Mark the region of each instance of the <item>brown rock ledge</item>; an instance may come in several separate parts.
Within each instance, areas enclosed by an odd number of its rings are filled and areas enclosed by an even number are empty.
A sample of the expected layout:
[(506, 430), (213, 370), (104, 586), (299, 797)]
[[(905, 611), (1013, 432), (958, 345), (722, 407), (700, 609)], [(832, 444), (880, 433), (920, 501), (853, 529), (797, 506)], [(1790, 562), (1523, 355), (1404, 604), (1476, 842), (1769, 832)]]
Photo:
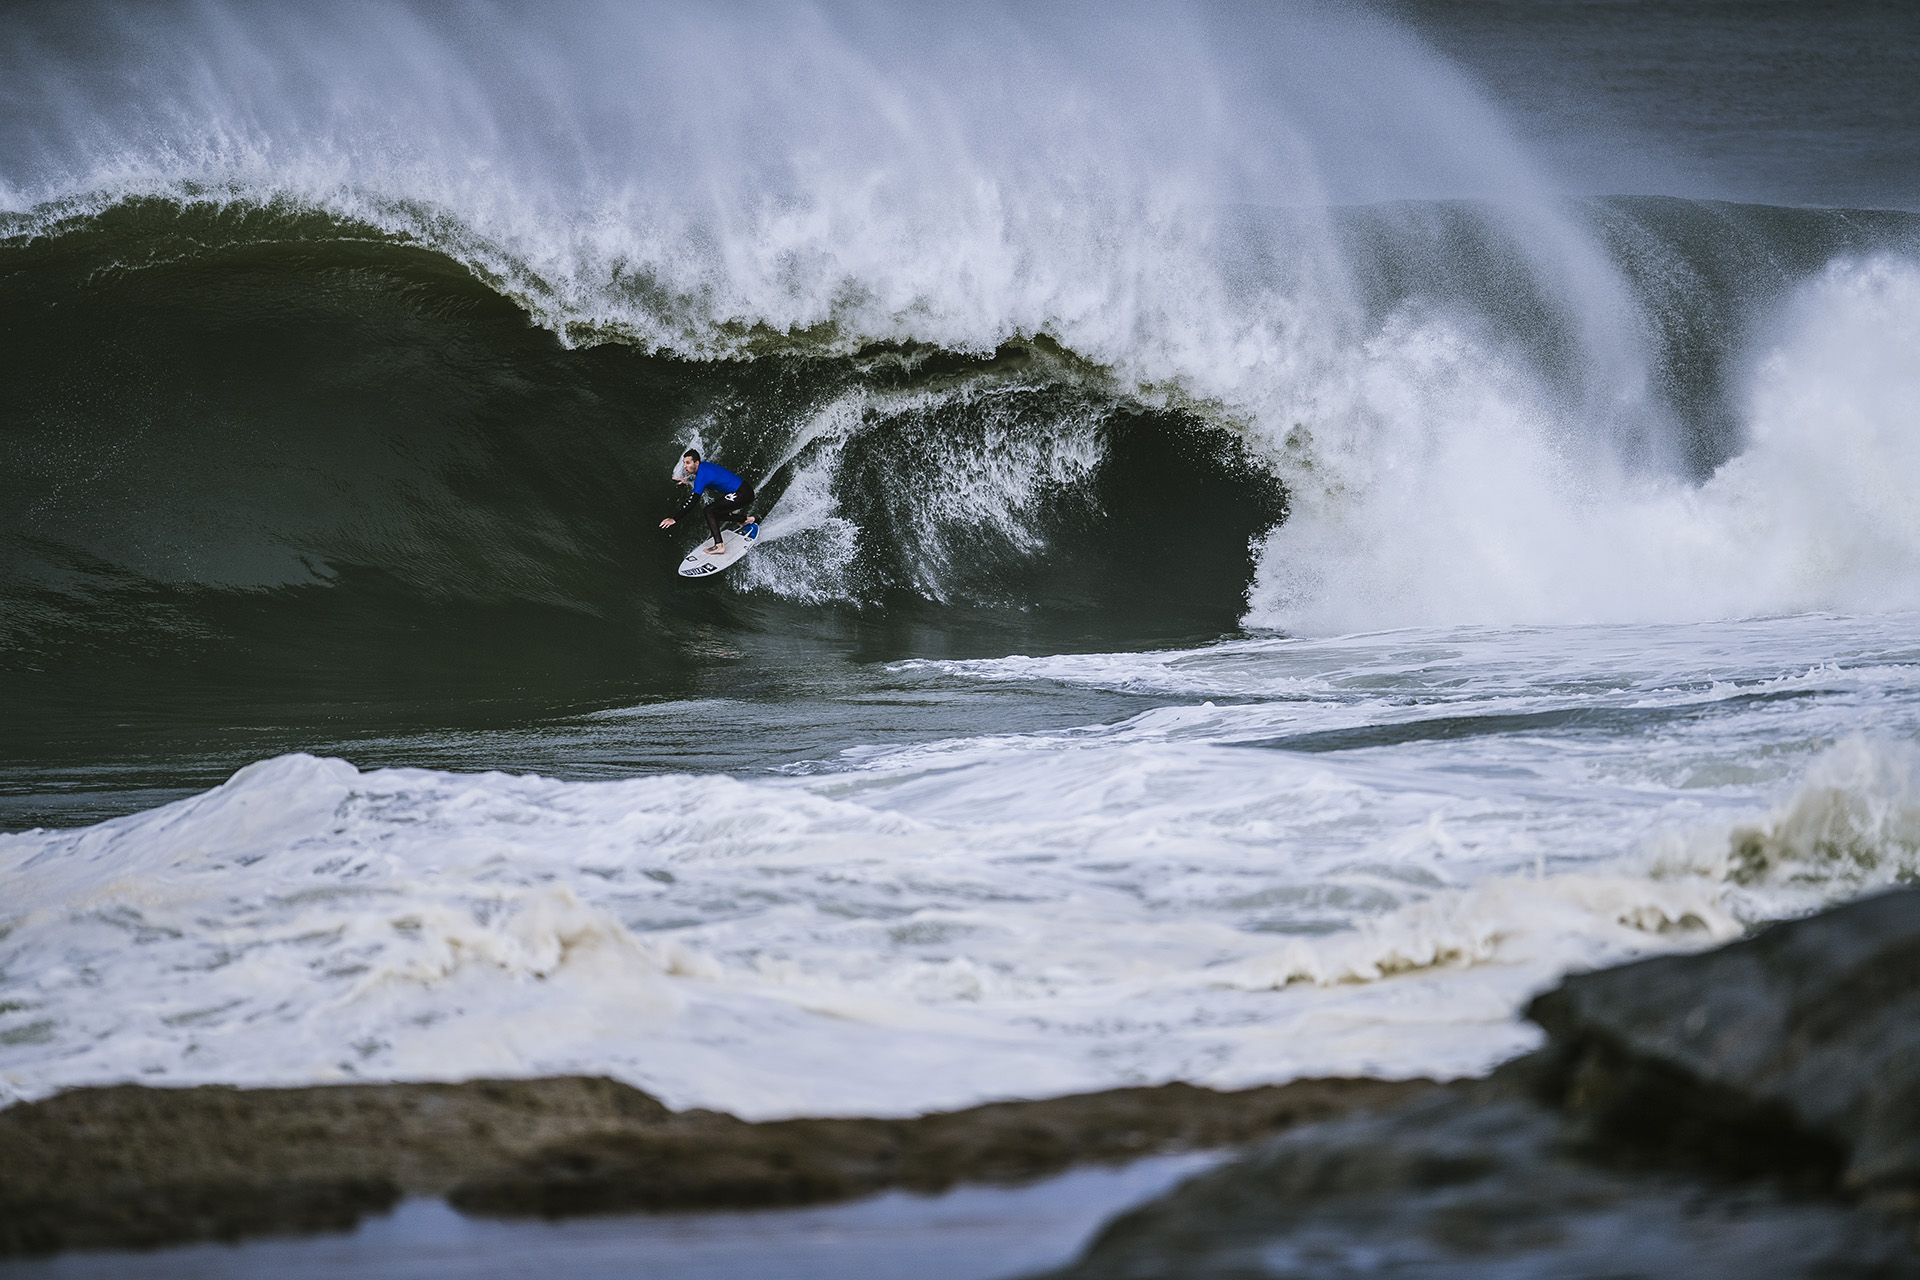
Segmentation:
[(1178, 1083), (1032, 1101), (1004, 1102), (910, 1119), (802, 1119), (752, 1123), (713, 1111), (674, 1112), (637, 1089), (600, 1077), (375, 1084), (282, 1089), (105, 1087), (77, 1089), (0, 1112), (0, 1256), (347, 1228), (407, 1195), (443, 1195), (464, 1212), (498, 1215), (560, 1215), (611, 1211), (789, 1205), (831, 1201), (897, 1187), (930, 1193), (963, 1181), (1016, 1182), (1048, 1175), (1082, 1162), (1119, 1162), (1152, 1153), (1237, 1146), (1302, 1124), (1398, 1104), (1435, 1087), (1428, 1081), (1318, 1080), (1223, 1093)]

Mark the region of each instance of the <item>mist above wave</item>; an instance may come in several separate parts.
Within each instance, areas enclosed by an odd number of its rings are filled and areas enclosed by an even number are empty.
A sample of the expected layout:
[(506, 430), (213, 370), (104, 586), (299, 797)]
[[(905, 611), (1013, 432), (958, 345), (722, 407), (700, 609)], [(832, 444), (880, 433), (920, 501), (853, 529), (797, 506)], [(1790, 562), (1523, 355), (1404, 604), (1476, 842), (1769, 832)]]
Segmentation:
[[(1335, 11), (1304, 11), (1224, 31), (1202, 10), (1135, 8), (1096, 22), (982, 6), (934, 13), (770, 5), (694, 11), (662, 6), (575, 5), (533, 18), (507, 9), (452, 13), (368, 4), (324, 23), (291, 9), (232, 7), (95, 12), (83, 32), (72, 11), (46, 11), (9, 41), (9, 116), (20, 126), (0, 163), (15, 208), (196, 185), (222, 192), (285, 193), (400, 230), (453, 233), (559, 329), (579, 320), (685, 350), (711, 350), (728, 323), (787, 332), (833, 323), (857, 338), (913, 338), (959, 349), (989, 349), (1011, 333), (1051, 330), (1088, 354), (1131, 354), (1140, 328), (1166, 330), (1166, 269), (1205, 260), (1204, 205), (1252, 199), (1317, 207), (1329, 199), (1456, 194), (1498, 186), (1461, 137), (1399, 137), (1355, 119), (1355, 105), (1413, 123), (1423, 112), (1338, 75), (1325, 60), (1394, 57), (1425, 92), (1428, 120), (1471, 109), (1470, 95), (1391, 26)], [(1279, 73), (1226, 53), (1232, 39), (1250, 40), (1281, 63)], [(1323, 167), (1331, 156), (1345, 182), (1336, 191)]]

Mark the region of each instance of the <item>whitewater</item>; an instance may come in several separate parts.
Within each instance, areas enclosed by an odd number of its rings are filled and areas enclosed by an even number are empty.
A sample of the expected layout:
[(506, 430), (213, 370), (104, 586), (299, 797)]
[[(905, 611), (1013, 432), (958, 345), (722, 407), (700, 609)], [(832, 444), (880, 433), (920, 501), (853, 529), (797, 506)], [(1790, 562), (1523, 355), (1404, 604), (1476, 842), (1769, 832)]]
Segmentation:
[[(739, 1116), (892, 1115), (1173, 1079), (1230, 1088), (1316, 1075), (1470, 1076), (1535, 1045), (1523, 1005), (1565, 972), (1710, 944), (1920, 874), (1920, 217), (1900, 209), (1824, 209), (1651, 170), (1582, 190), (1471, 77), (1391, 12), (1331, 4), (1267, 11), (1126, 7), (1107, 23), (1065, 10), (570, 6), (552, 15), (378, 4), (335, 23), (276, 7), (102, 8), (84, 37), (48, 7), (0, 41), (0, 293), (11, 354), (0, 531), (1, 785), (0, 1103), (106, 1081), (251, 1084), (596, 1073)], [(689, 442), (754, 477), (767, 501), (762, 548), (703, 595), (668, 583), (680, 549), (651, 534), (666, 464)]]
[[(90, 828), (0, 836), (8, 882), (9, 1090), (30, 1097), (79, 1080), (289, 1082), (609, 1072), (679, 1105), (722, 1107), (748, 1115), (917, 1113), (981, 1100), (1180, 1079), (1227, 1087), (1308, 1076), (1476, 1073), (1534, 1043), (1516, 1008), (1561, 971), (1736, 938), (1746, 925), (1909, 879), (1920, 865), (1920, 651), (1911, 614), (1877, 622), (1815, 616), (1745, 626), (1393, 632), (1328, 641), (1245, 640), (1182, 653), (901, 663), (881, 683), (901, 699), (967, 682), (1106, 684), (1174, 699), (1115, 725), (852, 750), (767, 780), (675, 774), (603, 783), (382, 768), (295, 755), (251, 765), (211, 793)], [(609, 714), (642, 735), (659, 706)], [(1820, 745), (1866, 718), (1876, 733)]]

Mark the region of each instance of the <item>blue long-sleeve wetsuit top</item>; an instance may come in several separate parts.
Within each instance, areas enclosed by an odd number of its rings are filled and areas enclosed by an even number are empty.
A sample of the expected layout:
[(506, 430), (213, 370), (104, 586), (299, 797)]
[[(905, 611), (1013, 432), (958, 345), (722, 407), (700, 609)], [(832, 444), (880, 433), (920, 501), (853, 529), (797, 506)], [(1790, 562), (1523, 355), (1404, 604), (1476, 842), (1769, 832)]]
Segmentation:
[(702, 461), (698, 465), (691, 487), (691, 493), (677, 514), (682, 515), (694, 508), (708, 488), (717, 486), (730, 495), (746, 487), (744, 481), (735, 473), (710, 461)]

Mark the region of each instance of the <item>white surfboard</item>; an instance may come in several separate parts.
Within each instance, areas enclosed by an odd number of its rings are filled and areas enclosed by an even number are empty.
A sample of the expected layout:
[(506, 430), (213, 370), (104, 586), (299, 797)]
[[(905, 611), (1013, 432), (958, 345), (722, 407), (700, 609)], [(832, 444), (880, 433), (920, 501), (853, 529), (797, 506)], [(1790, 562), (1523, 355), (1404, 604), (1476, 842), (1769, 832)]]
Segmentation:
[(694, 578), (709, 576), (722, 570), (742, 559), (756, 542), (738, 530), (729, 530), (723, 533), (722, 542), (726, 549), (721, 554), (709, 554), (706, 548), (711, 545), (704, 536), (691, 552), (682, 561), (678, 569), (679, 576)]

